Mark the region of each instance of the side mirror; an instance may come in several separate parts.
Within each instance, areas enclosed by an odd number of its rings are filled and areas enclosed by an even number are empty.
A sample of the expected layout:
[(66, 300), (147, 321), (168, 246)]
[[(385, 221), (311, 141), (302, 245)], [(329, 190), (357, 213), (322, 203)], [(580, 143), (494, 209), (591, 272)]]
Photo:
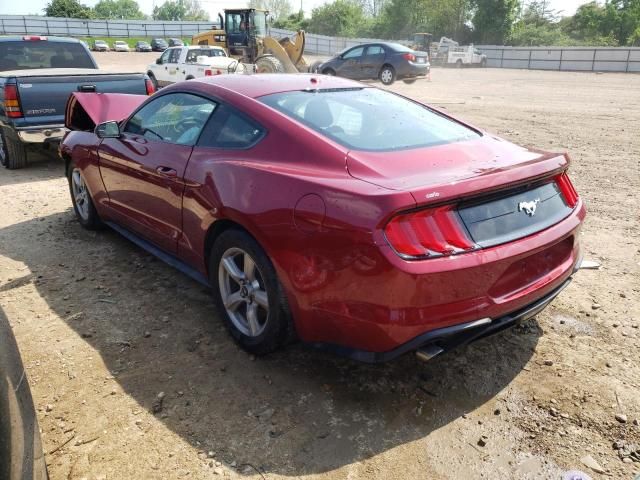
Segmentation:
[(115, 121), (107, 121), (97, 125), (94, 132), (99, 138), (119, 138), (121, 135), (120, 129), (118, 123)]
[(155, 63), (159, 65), (162, 65), (162, 60), (161, 58), (157, 58)]

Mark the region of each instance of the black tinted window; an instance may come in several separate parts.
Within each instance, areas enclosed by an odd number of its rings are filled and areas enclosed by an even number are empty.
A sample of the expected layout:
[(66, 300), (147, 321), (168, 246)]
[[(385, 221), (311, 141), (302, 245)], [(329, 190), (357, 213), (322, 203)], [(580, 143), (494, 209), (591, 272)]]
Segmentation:
[(0, 71), (48, 68), (81, 68), (96, 69), (94, 63), (83, 45), (78, 43), (52, 42), (45, 40), (35, 40), (31, 41), (0, 42)]
[(233, 109), (224, 105), (220, 105), (211, 119), (200, 138), (199, 145), (204, 146), (221, 148), (236, 149), (248, 148), (254, 145), (262, 136), (264, 132), (261, 127), (246, 117), (237, 112)]
[(184, 145), (194, 145), (198, 138), (211, 113), (216, 107), (216, 103), (198, 96), (182, 93), (175, 93), (158, 97), (152, 100), (140, 109), (135, 114), (127, 123), (124, 129), (125, 132), (141, 135), (149, 140), (166, 142)]
[(454, 142), (479, 137), (477, 132), (424, 106), (389, 92), (374, 88), (357, 88), (351, 89), (286, 92), (261, 97), (261, 101), (349, 148), (357, 150), (385, 151), (414, 148)]

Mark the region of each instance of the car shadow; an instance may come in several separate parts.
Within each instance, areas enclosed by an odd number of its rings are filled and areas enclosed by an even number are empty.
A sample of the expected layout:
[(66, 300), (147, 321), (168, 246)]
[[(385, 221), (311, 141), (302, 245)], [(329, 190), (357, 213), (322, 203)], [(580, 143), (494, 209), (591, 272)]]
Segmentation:
[[(70, 210), (0, 229), (0, 254), (27, 265), (31, 272), (0, 287), (4, 291), (32, 281), (42, 298), (76, 333), (97, 351), (121, 388), (144, 408), (155, 413), (165, 425), (199, 450), (215, 450), (216, 457), (241, 468), (245, 463), (263, 472), (294, 476), (330, 471), (424, 437), (484, 403), (504, 389), (529, 361), (541, 332), (535, 321), (436, 358), (425, 365), (410, 354), (387, 364), (365, 365), (297, 345), (257, 360), (236, 347), (216, 315), (207, 289), (141, 250), (110, 230), (91, 232), (81, 229)], [(20, 240), (32, 236), (39, 238), (38, 246)], [(157, 394), (165, 391), (162, 409), (158, 409)]]
[(57, 153), (57, 145), (51, 145), (46, 149), (42, 147), (29, 146), (27, 150), (27, 166), (21, 169), (15, 170), (9, 170), (4, 167), (0, 166), (0, 186), (48, 180), (64, 176), (64, 166)]

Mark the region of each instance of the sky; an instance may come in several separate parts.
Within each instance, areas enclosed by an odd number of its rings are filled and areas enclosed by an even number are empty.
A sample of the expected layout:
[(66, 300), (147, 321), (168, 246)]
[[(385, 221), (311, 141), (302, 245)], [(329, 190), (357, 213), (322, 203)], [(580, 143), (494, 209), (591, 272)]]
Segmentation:
[[(48, 1), (44, 0), (0, 0), (0, 14), (14, 14), (18, 15), (39, 14), (43, 14), (43, 9)], [(217, 13), (222, 11), (226, 8), (244, 7), (247, 4), (246, 0), (200, 0), (201, 5), (209, 14), (211, 19), (217, 18)], [(573, 15), (578, 6), (589, 0), (551, 0), (551, 8), (561, 12), (562, 15)], [(296, 2), (300, 1), (307, 15), (310, 15), (312, 9), (326, 2), (328, 0), (292, 0), (295, 9), (299, 6)], [(147, 14), (151, 14), (154, 6), (162, 4), (164, 0), (137, 0), (142, 11)], [(82, 3), (92, 6), (99, 0), (81, 0)]]

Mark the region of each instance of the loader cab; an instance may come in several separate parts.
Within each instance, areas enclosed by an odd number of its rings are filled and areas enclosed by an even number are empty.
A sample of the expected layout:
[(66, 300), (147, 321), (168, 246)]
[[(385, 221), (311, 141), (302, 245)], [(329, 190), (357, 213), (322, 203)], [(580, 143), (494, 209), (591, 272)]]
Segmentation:
[(433, 35), (429, 33), (416, 33), (414, 35), (412, 48), (417, 51), (429, 52), (431, 44), (433, 39)]
[(227, 47), (230, 55), (245, 58), (248, 62), (253, 63), (258, 56), (259, 45), (260, 41), (268, 35), (268, 11), (256, 9), (234, 9), (230, 10), (225, 10), (225, 28)]

